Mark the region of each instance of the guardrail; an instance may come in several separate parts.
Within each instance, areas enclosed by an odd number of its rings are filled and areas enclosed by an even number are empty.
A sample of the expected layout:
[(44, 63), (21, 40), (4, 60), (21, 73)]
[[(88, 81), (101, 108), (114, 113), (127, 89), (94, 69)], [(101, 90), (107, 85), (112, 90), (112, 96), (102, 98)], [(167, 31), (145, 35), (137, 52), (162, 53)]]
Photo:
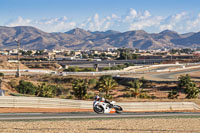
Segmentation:
[[(20, 72), (27, 72), (40, 73), (51, 73), (56, 71), (49, 70), (35, 69), (20, 69)], [(15, 72), (18, 70), (14, 69), (0, 69), (0, 72)]]
[(60, 75), (64, 76), (69, 75), (92, 75), (90, 76), (99, 75), (112, 75), (127, 74), (133, 74), (137, 73), (133, 71), (131, 72), (132, 71), (128, 72), (122, 71), (116, 70), (118, 71), (111, 71), (97, 72), (62, 72)]
[[(93, 101), (74, 100), (66, 99), (51, 98), (33, 97), (23, 97), (7, 96), (3, 96), (1, 97), (0, 98), (0, 107), (19, 108), (23, 107), (26, 108), (73, 108), (88, 109), (92, 109), (93, 103)], [(200, 108), (198, 105), (192, 102), (120, 102), (116, 104), (122, 106), (125, 111), (157, 111), (176, 110), (199, 110)]]

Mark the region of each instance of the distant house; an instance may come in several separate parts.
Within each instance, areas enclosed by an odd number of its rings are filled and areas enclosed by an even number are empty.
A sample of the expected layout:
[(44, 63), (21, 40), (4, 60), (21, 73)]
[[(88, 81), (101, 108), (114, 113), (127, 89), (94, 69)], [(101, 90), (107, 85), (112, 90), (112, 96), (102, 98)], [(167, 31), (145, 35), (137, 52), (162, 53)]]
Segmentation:
[(11, 49), (13, 50), (9, 50), (9, 55), (17, 55), (18, 53), (18, 49)]
[(8, 55), (10, 53), (7, 51), (0, 51), (0, 55)]
[(76, 57), (66, 56), (56, 56), (55, 59), (57, 61), (63, 61), (68, 60), (68, 61), (76, 59), (74, 58)]
[(192, 54), (196, 57), (200, 57), (200, 51), (196, 51)]

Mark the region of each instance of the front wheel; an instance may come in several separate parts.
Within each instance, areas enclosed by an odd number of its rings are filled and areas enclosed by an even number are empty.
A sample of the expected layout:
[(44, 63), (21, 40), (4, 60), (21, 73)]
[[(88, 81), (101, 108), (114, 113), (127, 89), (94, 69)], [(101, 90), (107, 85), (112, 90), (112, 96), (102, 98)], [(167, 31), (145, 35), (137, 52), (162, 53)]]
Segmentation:
[(116, 113), (122, 113), (123, 110), (122, 107), (121, 107), (118, 105), (114, 105), (114, 109), (116, 110)]
[(95, 105), (93, 108), (94, 112), (98, 113), (99, 114), (103, 114), (104, 112), (104, 111), (103, 107), (99, 105)]

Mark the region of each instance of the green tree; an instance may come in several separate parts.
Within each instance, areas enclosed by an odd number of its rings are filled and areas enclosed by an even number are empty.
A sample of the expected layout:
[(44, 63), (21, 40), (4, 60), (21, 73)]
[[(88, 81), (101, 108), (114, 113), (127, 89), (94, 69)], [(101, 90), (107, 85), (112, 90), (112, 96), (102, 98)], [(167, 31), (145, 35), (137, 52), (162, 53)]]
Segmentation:
[(64, 71), (71, 72), (78, 72), (79, 71), (79, 67), (75, 66), (70, 66), (69, 68), (64, 70)]
[(134, 80), (134, 82), (130, 81), (132, 82), (129, 82), (130, 87), (129, 88), (130, 91), (132, 96), (138, 98), (138, 97), (143, 91), (143, 89), (141, 89), (142, 84), (143, 83), (138, 80)]
[(35, 54), (36, 55), (43, 55), (45, 53), (44, 50), (37, 50)]
[(137, 54), (132, 54), (132, 59), (138, 59), (139, 57), (139, 55)]
[(4, 77), (4, 73), (1, 73), (0, 71), (0, 77)]
[(147, 85), (148, 81), (143, 77), (142, 76), (139, 80), (141, 83), (142, 81), (142, 85), (143, 89), (145, 87), (147, 87)]
[(75, 51), (71, 51), (70, 54), (70, 56), (75, 56)]
[(24, 94), (28, 94), (35, 95), (36, 89), (37, 87), (30, 82), (27, 82), (23, 80), (21, 80), (20, 79), (19, 84), (16, 88), (17, 92)]
[(113, 76), (108, 75), (105, 75), (101, 76), (97, 84), (97, 89), (98, 87), (99, 92), (105, 92), (106, 93), (106, 97), (109, 97), (109, 91), (113, 89), (115, 89), (118, 84), (117, 83), (112, 77)]
[(130, 59), (130, 53), (131, 55), (130, 50), (131, 49), (125, 48), (121, 49), (118, 50), (120, 51), (119, 58), (117, 59), (124, 60)]
[(40, 85), (38, 85), (36, 93), (37, 96), (46, 97), (53, 97), (57, 95), (59, 94), (57, 93), (59, 90), (59, 88), (57, 86), (53, 85), (48, 85), (47, 83), (43, 83)]
[(87, 80), (83, 79), (78, 79), (74, 80), (72, 84), (72, 88), (74, 96), (78, 98), (79, 99), (83, 99), (87, 93), (88, 84)]
[(184, 93), (188, 95), (185, 97), (189, 99), (193, 98), (197, 98), (199, 94), (200, 91), (199, 88), (198, 88), (196, 83), (194, 82), (190, 82), (190, 83), (186, 85), (186, 88), (184, 92), (186, 92)]
[(178, 87), (181, 89), (185, 89), (187, 85), (191, 82), (191, 78), (188, 74), (184, 75), (186, 76), (182, 75), (178, 78)]
[(134, 54), (132, 49), (128, 48), (121, 48), (123, 49), (118, 49), (119, 53), (119, 58), (117, 59), (122, 60), (127, 60), (138, 59), (139, 57), (139, 55), (138, 54)]
[(196, 83), (190, 79), (192, 78), (187, 74), (188, 75), (183, 76), (182, 74), (179, 78), (178, 85), (179, 88), (184, 89), (184, 93), (188, 95), (185, 97), (190, 99), (191, 98), (197, 98), (197, 97), (199, 93), (199, 88), (198, 88)]

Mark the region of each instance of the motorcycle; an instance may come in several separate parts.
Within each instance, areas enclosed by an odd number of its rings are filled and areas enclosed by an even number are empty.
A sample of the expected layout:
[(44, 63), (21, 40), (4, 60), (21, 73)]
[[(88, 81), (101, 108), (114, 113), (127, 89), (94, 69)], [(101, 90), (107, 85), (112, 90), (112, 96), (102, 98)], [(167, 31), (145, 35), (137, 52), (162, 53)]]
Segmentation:
[(94, 101), (93, 106), (94, 113), (95, 112), (99, 114), (108, 113), (122, 113), (123, 110), (122, 107), (121, 107), (118, 105), (114, 105), (115, 103), (115, 101), (109, 102), (105, 102), (107, 101), (103, 102), (105, 101)]

